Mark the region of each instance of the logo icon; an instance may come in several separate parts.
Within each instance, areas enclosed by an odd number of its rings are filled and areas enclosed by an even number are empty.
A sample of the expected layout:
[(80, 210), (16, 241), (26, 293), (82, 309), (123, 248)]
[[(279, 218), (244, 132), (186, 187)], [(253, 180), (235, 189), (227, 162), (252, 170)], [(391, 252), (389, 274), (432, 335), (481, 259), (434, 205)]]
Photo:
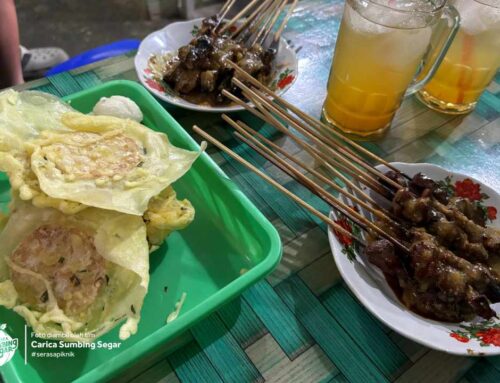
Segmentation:
[(12, 338), (5, 332), (6, 324), (0, 324), (0, 366), (2, 366), (10, 361), (14, 355), (16, 350), (18, 347), (18, 338)]

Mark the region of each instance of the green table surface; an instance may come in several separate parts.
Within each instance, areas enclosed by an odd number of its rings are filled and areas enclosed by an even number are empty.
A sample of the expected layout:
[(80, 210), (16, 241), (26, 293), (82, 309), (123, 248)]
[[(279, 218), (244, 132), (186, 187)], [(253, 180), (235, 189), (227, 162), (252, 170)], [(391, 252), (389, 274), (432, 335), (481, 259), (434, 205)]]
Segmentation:
[[(401, 336), (385, 327), (361, 306), (342, 281), (332, 259), (325, 227), (304, 210), (229, 158), (212, 147), (208, 152), (279, 230), (284, 246), (283, 260), (272, 275), (248, 290), (239, 298), (197, 325), (182, 338), (181, 347), (146, 370), (136, 366), (120, 381), (147, 382), (293, 382), (361, 382), (384, 381), (407, 382), (500, 382), (500, 357), (472, 358), (454, 356), (428, 349)], [(426, 108), (414, 98), (406, 99), (398, 112), (389, 134), (381, 140), (365, 144), (368, 148), (390, 161), (431, 162), (475, 177), (500, 191), (500, 74), (495, 80), (483, 95), (475, 111), (462, 117), (439, 114)], [(297, 81), (287, 93), (286, 98), (313, 116), (319, 116), (326, 91), (325, 87), (343, 7), (343, 0), (302, 0), (293, 15), (286, 30), (286, 37), (298, 48), (299, 72)], [(36, 89), (62, 96), (114, 79), (136, 80), (132, 53), (64, 73), (25, 84), (18, 89)], [(165, 106), (189, 133), (194, 122), (208, 130), (253, 163), (266, 171), (310, 203), (326, 212), (327, 206), (233, 138), (218, 114), (203, 114)], [(242, 113), (240, 118), (246, 120), (277, 143), (306, 160), (313, 162), (291, 142), (269, 127)]]

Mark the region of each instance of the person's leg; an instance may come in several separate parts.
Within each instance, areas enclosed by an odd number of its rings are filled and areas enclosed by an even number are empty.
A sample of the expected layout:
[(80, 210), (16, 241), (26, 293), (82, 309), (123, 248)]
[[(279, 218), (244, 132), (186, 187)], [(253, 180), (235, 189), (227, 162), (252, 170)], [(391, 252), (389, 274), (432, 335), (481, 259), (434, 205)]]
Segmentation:
[(14, 0), (0, 0), (0, 89), (18, 84), (24, 82), (23, 78), (20, 58), (19, 35), (16, 11), (15, 7)]

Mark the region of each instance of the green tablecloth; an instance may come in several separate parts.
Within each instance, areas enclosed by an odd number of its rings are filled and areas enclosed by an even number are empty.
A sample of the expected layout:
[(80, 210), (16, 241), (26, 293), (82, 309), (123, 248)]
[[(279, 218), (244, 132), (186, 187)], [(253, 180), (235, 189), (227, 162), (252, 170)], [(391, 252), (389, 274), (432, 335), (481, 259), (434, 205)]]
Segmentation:
[[(212, 148), (208, 151), (224, 170), (278, 228), (284, 245), (284, 258), (273, 274), (247, 291), (239, 298), (194, 327), (183, 339), (186, 344), (145, 371), (133, 370), (129, 376), (137, 375), (134, 382), (238, 382), (270, 381), (277, 382), (361, 382), (384, 381), (411, 382), (500, 382), (500, 356), (486, 359), (458, 357), (430, 350), (400, 336), (377, 321), (359, 304), (341, 280), (333, 262), (328, 243), (326, 229), (302, 209), (223, 154)], [(500, 191), (500, 75), (484, 94), (474, 112), (464, 117), (447, 116), (431, 111), (412, 98), (406, 100), (399, 111), (389, 134), (382, 140), (365, 144), (369, 149), (391, 161), (418, 162), (432, 162), (473, 176)], [(303, 0), (287, 27), (286, 36), (299, 48), (299, 78), (287, 94), (287, 99), (314, 116), (319, 116), (343, 5), (341, 0)], [(26, 84), (19, 88), (34, 88), (62, 96), (114, 79), (136, 80), (132, 53), (68, 72)], [(194, 122), (212, 132), (253, 163), (271, 173), (290, 189), (326, 212), (327, 206), (232, 138), (218, 115), (196, 113), (165, 106), (188, 131)], [(299, 155), (304, 154), (289, 141), (264, 125), (261, 129), (276, 142)], [(252, 120), (253, 127), (261, 126)]]

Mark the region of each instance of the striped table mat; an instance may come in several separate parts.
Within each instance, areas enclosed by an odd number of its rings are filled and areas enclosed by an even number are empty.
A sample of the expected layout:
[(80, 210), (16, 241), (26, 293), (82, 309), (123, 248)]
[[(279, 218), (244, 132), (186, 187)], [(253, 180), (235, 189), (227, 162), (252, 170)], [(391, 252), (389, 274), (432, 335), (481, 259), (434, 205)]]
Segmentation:
[[(133, 379), (132, 382), (222, 382), (226, 383), (257, 382), (354, 382), (394, 381), (399, 382), (500, 382), (500, 358), (464, 358), (430, 350), (398, 335), (380, 323), (360, 305), (342, 281), (335, 267), (328, 244), (326, 228), (300, 207), (214, 148), (208, 152), (279, 230), (284, 246), (284, 258), (274, 273), (247, 291), (240, 297), (197, 325), (185, 337), (185, 345)], [(399, 111), (389, 134), (382, 140), (365, 144), (369, 149), (391, 161), (436, 163), (452, 170), (470, 174), (496, 189), (500, 189), (500, 74), (482, 97), (475, 112), (464, 117), (447, 116), (431, 111), (412, 98), (406, 100)], [(300, 75), (287, 95), (288, 100), (315, 116), (319, 116), (343, 5), (340, 0), (303, 0), (289, 23), (286, 35), (298, 49)], [(132, 53), (51, 77), (25, 84), (20, 89), (32, 88), (63, 96), (114, 79), (136, 80)], [(235, 140), (217, 116), (170, 108), (164, 105), (188, 131), (194, 122), (208, 129), (249, 161), (275, 176), (280, 182), (319, 209), (327, 212), (327, 206)], [(267, 126), (263, 126), (247, 114), (238, 116), (280, 145), (308, 161), (313, 161), (290, 141)]]

